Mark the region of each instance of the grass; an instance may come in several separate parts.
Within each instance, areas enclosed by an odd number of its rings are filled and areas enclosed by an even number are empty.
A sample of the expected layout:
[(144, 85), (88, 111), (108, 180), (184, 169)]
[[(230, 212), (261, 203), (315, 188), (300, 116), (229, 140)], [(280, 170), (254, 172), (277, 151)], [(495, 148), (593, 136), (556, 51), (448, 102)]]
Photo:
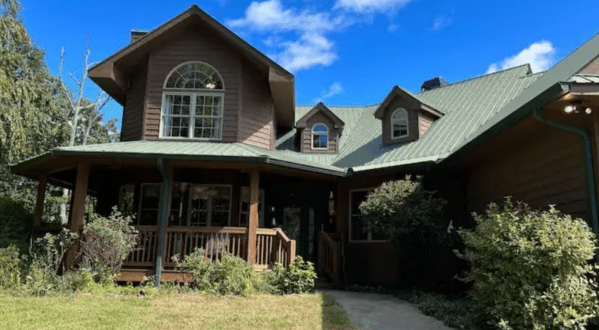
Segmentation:
[(197, 294), (172, 294), (145, 298), (131, 297), (116, 297), (93, 295), (77, 295), (66, 297), (29, 298), (11, 297), (0, 297), (0, 329), (180, 329), (324, 329), (339, 330), (354, 329), (346, 313), (331, 295), (325, 294), (279, 296), (269, 295), (255, 295), (247, 297), (220, 297)]

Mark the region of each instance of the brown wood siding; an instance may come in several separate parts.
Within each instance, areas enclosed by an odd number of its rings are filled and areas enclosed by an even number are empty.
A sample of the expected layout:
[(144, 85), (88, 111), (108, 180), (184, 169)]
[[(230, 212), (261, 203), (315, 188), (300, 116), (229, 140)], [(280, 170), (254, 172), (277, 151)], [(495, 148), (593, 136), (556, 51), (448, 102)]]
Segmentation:
[[(389, 105), (385, 111), (382, 121), (382, 126), (383, 144), (393, 144), (413, 141), (419, 138), (419, 122), (417, 110), (411, 110), (415, 108), (416, 104), (400, 98), (396, 97)], [(406, 137), (395, 139), (391, 139), (390, 119), (393, 112), (398, 108), (402, 108), (406, 109), (408, 113), (409, 135)]]
[(220, 74), (224, 81), (225, 87), (223, 136), (221, 141), (228, 142), (237, 142), (237, 135), (239, 103), (239, 98), (241, 67), (241, 57), (238, 52), (234, 51), (215, 36), (198, 28), (190, 27), (181, 33), (179, 37), (161, 48), (150, 53), (149, 60), (148, 90), (145, 129), (145, 140), (158, 139), (159, 133), (163, 87), (165, 80), (170, 71), (180, 64), (190, 61), (201, 61), (212, 65)]
[(265, 75), (260, 74), (250, 63), (243, 61), (242, 86), (242, 95), (241, 114), (239, 124), (239, 136), (238, 141), (247, 144), (268, 149), (272, 149), (274, 144), (274, 104), (270, 92), (270, 88), (268, 83), (268, 79)]
[(581, 74), (599, 74), (599, 57), (597, 57), (577, 73)]
[(433, 122), (434, 122), (435, 118), (434, 116), (428, 113), (421, 111), (418, 114), (419, 133), (419, 137), (422, 137), (429, 129)]
[[(309, 119), (306, 124), (306, 128), (302, 130), (301, 137), (301, 148), (302, 152), (309, 153), (336, 153), (339, 134), (339, 130), (334, 127), (334, 121), (332, 120), (321, 112), (318, 112)], [(319, 123), (324, 124), (328, 127), (329, 131), (329, 150), (312, 150), (312, 138), (311, 134), (313, 126)]]
[(576, 136), (548, 127), (539, 127), (532, 133), (519, 133), (517, 128), (511, 129), (512, 134), (518, 133), (511, 143), (505, 145), (500, 148), (494, 147), (485, 149), (486, 157), (477, 163), (470, 173), (470, 181), (468, 190), (469, 206), (470, 210), (479, 212), (484, 211), (489, 202), (501, 202), (504, 196), (512, 196), (514, 200), (524, 201), (534, 207), (545, 208), (550, 204), (554, 204), (557, 209), (577, 217), (585, 217), (587, 208), (582, 148), (580, 140)]
[(145, 95), (146, 84), (147, 66), (143, 66), (143, 68), (134, 75), (130, 80), (130, 87), (127, 96), (126, 102), (123, 109), (121, 141), (129, 141), (140, 140), (142, 139), (144, 99)]

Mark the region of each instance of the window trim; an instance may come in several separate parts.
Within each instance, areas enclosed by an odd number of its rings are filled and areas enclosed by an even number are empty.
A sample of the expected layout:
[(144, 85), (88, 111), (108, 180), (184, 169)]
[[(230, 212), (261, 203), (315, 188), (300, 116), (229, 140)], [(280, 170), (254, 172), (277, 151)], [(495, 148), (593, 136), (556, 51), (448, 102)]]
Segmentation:
[[(199, 61), (186, 61), (174, 67), (167, 75), (163, 83), (162, 90), (162, 94), (159, 131), (159, 139), (164, 139), (200, 141), (222, 141), (223, 136), (224, 124), (225, 98), (225, 83), (219, 71), (213, 66), (205, 62)], [(219, 78), (222, 85), (222, 89), (203, 89), (187, 88), (165, 87), (172, 75), (181, 67), (190, 64), (202, 64), (212, 69)], [(189, 116), (177, 116), (180, 117), (189, 117), (189, 132), (187, 137), (164, 136), (165, 99), (168, 95), (183, 95), (190, 96), (190, 112)], [(217, 133), (215, 137), (206, 138), (202, 137), (194, 137), (196, 114), (195, 116), (197, 97), (200, 96), (221, 97), (220, 112), (220, 116), (212, 118), (220, 118), (220, 127), (217, 128)]]
[(191, 226), (191, 209), (192, 211), (191, 203), (192, 199), (191, 190), (194, 187), (229, 187), (229, 205), (228, 214), (227, 227), (231, 225), (231, 218), (233, 199), (233, 186), (230, 184), (198, 184), (190, 183), (190, 192), (188, 198), (189, 208), (188, 206), (186, 221), (186, 226), (181, 226), (177, 228), (183, 228), (187, 227), (192, 228), (222, 228), (220, 227), (212, 227), (212, 218), (211, 214), (212, 210), (212, 200), (210, 197), (208, 204), (209, 208), (208, 212), (208, 216), (206, 226)]
[[(330, 130), (328, 126), (322, 123), (314, 123), (316, 124), (312, 125), (311, 132), (311, 150), (329, 150), (330, 138)], [(322, 148), (315, 148), (314, 145), (314, 137), (315, 133), (314, 128), (319, 125), (323, 125), (326, 129), (326, 133), (327, 139), (326, 147)], [(325, 135), (321, 133), (323, 132), (315, 132), (320, 135)]]
[(352, 239), (352, 219), (354, 215), (352, 213), (352, 193), (357, 192), (368, 191), (372, 191), (376, 189), (376, 187), (372, 187), (368, 188), (352, 189), (348, 191), (348, 216), (349, 232), (348, 230), (349, 236), (349, 242), (354, 243), (376, 243), (387, 242), (387, 240), (372, 240), (372, 232), (370, 229), (367, 235), (367, 239), (363, 240), (356, 240)]
[[(403, 108), (397, 108), (391, 113), (390, 120), (390, 129), (391, 139), (393, 140), (407, 137), (410, 135), (409, 122), (409, 114), (407, 110)], [(405, 119), (406, 129), (406, 134), (404, 135), (394, 136), (394, 131), (393, 127), (396, 121), (404, 121)], [(395, 119), (394, 121), (394, 115), (399, 112), (401, 112), (405, 113), (405, 118)]]
[[(239, 202), (238, 227), (249, 227), (250, 203), (250, 186), (240, 186)], [(265, 228), (264, 221), (265, 208), (264, 197), (264, 193), (265, 195), (264, 189), (259, 189), (259, 205), (261, 204), (262, 208), (259, 211), (258, 228)], [(248, 201), (247, 199), (248, 207), (248, 212), (242, 211), (242, 204), (244, 201), (244, 192), (243, 194), (244, 189), (247, 189)], [(248, 224), (244, 225), (241, 224), (241, 218), (242, 214), (247, 214)]]

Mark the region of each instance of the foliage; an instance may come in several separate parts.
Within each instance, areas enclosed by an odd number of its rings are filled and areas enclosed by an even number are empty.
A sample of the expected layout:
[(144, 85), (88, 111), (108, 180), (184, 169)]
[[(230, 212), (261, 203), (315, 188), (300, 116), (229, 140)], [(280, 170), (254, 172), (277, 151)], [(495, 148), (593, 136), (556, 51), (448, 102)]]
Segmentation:
[(202, 292), (219, 295), (248, 295), (254, 291), (253, 280), (253, 274), (251, 265), (243, 259), (230, 254), (224, 251), (221, 254), (221, 259), (213, 262), (205, 257), (205, 250), (196, 248), (193, 252), (187, 255), (183, 261), (180, 261), (176, 255), (173, 259), (177, 264), (177, 268), (183, 271), (190, 273), (193, 277), (192, 286)]
[(317, 276), (312, 263), (304, 261), (301, 256), (297, 256), (296, 260), (287, 267), (285, 267), (277, 263), (273, 268), (271, 272), (267, 274), (268, 281), (275, 289), (275, 293), (286, 294), (291, 294), (312, 293), (315, 289), (315, 283)]
[(424, 189), (420, 176), (413, 180), (409, 175), (403, 180), (393, 181), (384, 183), (369, 194), (367, 200), (360, 205), (360, 209), (364, 216), (365, 222), (375, 231), (385, 234), (390, 241), (397, 243), (404, 241), (409, 237), (417, 237), (424, 239), (431, 230), (436, 227), (446, 201), (440, 198), (435, 197), (435, 192)]
[(112, 282), (119, 272), (127, 255), (137, 246), (138, 235), (135, 229), (132, 225), (132, 217), (123, 215), (114, 207), (110, 217), (103, 217), (93, 213), (84, 228), (80, 247), (81, 263), (82, 268), (89, 269), (94, 275), (97, 282), (101, 283)]
[(474, 230), (460, 230), (460, 234), (464, 240), (467, 248), (465, 256), (472, 264), (472, 268), (466, 280), (474, 282), (473, 298), (484, 306), (487, 312), (497, 318), (499, 326), (504, 329), (583, 329), (587, 319), (595, 315), (597, 311), (597, 296), (594, 290), (593, 279), (595, 275), (594, 268), (587, 262), (594, 257), (596, 238), (584, 221), (562, 214), (552, 206), (546, 211), (535, 211), (523, 203), (514, 203), (507, 197), (503, 207), (491, 204), (485, 215), (474, 215), (477, 226)]
[(33, 221), (33, 215), (31, 211), (24, 206), (22, 202), (17, 201), (7, 196), (0, 195), (0, 248), (8, 247), (13, 245), (24, 251), (28, 248), (30, 239)]
[(0, 291), (4, 291), (9, 288), (17, 287), (21, 285), (23, 268), (24, 267), (23, 262), (21, 258), (19, 249), (13, 245), (6, 248), (0, 248)]

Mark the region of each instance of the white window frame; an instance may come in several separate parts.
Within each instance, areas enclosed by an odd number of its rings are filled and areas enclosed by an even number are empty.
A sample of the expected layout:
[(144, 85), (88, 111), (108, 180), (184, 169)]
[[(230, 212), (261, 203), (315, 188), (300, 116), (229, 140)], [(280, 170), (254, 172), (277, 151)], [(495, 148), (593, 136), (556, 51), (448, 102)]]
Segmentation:
[[(161, 108), (159, 134), (159, 138), (164, 139), (211, 141), (218, 141), (222, 140), (224, 121), (225, 85), (221, 75), (214, 67), (206, 63), (198, 61), (189, 61), (178, 65), (169, 72), (163, 84), (163, 88)], [(182, 66), (190, 64), (191, 63), (197, 63), (205, 65), (213, 69), (219, 77), (224, 88), (216, 90), (202, 89), (193, 89), (166, 87), (167, 83), (171, 76), (173, 74)], [(190, 96), (190, 112), (188, 116), (176, 116), (179, 117), (189, 117), (189, 131), (187, 137), (164, 136), (165, 101), (166, 97), (171, 95), (176, 96)], [(197, 97), (200, 96), (220, 97), (221, 101), (219, 110), (220, 116), (214, 116), (210, 117), (220, 120), (220, 125), (216, 129), (216, 136), (208, 138), (204, 137), (194, 137), (196, 114), (195, 116)]]
[[(246, 227), (249, 225), (250, 203), (250, 192), (248, 186), (240, 186), (239, 210), (239, 227)], [(264, 228), (264, 207), (265, 209), (264, 200), (264, 189), (259, 189), (259, 207), (259, 219), (258, 228)], [(241, 219), (243, 214), (247, 214), (248, 224), (241, 224)], [(242, 205), (243, 201), (248, 203), (248, 211), (242, 211)], [(243, 193), (247, 190), (247, 194)], [(245, 198), (247, 195), (247, 200)]]
[[(403, 108), (398, 108), (393, 111), (390, 117), (390, 129), (391, 137), (392, 139), (396, 139), (403, 138), (409, 136), (409, 115), (407, 110)], [(394, 126), (395, 122), (400, 123), (404, 122), (406, 127), (406, 134), (397, 136), (394, 135)], [(398, 112), (402, 112), (405, 116), (406, 117), (398, 118), (394, 118), (394, 117)]]
[[(139, 206), (135, 224), (140, 225), (141, 217), (142, 210), (154, 210), (154, 208), (148, 208), (142, 209), (143, 197), (144, 187), (147, 186), (159, 186), (160, 190), (159, 195), (159, 201), (162, 194), (162, 183), (141, 183), (140, 187), (139, 196)], [(157, 226), (160, 219), (160, 201), (156, 207), (157, 215), (156, 224)]]
[[(312, 126), (311, 131), (311, 149), (314, 150), (327, 150), (329, 149), (330, 137), (330, 131), (327, 125), (326, 125), (322, 123), (317, 123)], [(315, 148), (314, 145), (314, 135), (316, 134), (321, 135), (325, 135), (327, 136), (327, 142), (326, 147), (320, 148)], [(321, 125), (325, 127), (326, 129), (326, 134), (324, 134), (321, 132), (314, 132), (314, 127)]]
[(187, 227), (196, 228), (200, 227), (204, 228), (208, 228), (212, 227), (212, 198), (208, 199), (207, 212), (208, 216), (207, 219), (206, 226), (190, 226), (191, 221), (192, 201), (192, 197), (191, 190), (195, 187), (229, 187), (229, 206), (228, 215), (227, 226), (230, 226), (231, 220), (232, 205), (233, 201), (232, 196), (232, 189), (233, 191), (232, 185), (222, 184), (190, 184), (190, 192), (188, 198), (188, 206), (186, 222), (186, 226), (181, 227)]
[(372, 232), (370, 229), (367, 234), (367, 239), (363, 240), (356, 240), (352, 239), (353, 235), (352, 234), (352, 220), (354, 216), (361, 216), (358, 214), (352, 214), (352, 193), (356, 192), (371, 191), (377, 188), (374, 187), (370, 188), (365, 188), (349, 190), (348, 196), (349, 200), (348, 205), (349, 205), (348, 212), (349, 222), (348, 220), (349, 226), (349, 241), (356, 243), (372, 243), (387, 242), (387, 240), (372, 240)]

